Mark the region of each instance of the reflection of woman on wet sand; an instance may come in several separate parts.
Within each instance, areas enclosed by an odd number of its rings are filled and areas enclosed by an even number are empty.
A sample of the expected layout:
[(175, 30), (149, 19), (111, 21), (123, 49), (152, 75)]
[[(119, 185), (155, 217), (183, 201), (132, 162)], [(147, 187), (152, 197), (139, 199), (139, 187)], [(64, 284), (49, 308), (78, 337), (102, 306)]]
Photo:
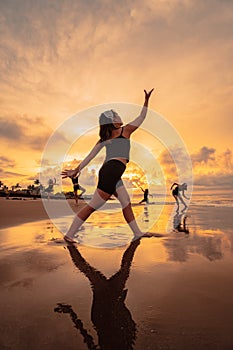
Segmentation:
[[(91, 318), (98, 335), (99, 348), (103, 350), (128, 350), (133, 349), (136, 337), (136, 325), (132, 318), (131, 314), (125, 304), (125, 300), (127, 295), (127, 289), (125, 289), (125, 285), (130, 273), (130, 269), (135, 252), (141, 241), (136, 239), (126, 250), (122, 258), (120, 270), (108, 279), (100, 272), (87, 263), (78, 250), (74, 245), (68, 245), (69, 252), (76, 267), (89, 279), (93, 293), (93, 300), (91, 312)], [(77, 316), (70, 305), (59, 303), (57, 308), (53, 311), (63, 313), (69, 313), (71, 318), (74, 323), (76, 328), (80, 330), (89, 349), (97, 349), (93, 339), (84, 328), (81, 320)]]
[(100, 139), (89, 153), (76, 169), (72, 170), (65, 170), (62, 172), (63, 178), (74, 176), (80, 172), (100, 151), (104, 146), (106, 149), (106, 158), (99, 172), (97, 188), (90, 202), (83, 207), (78, 213), (70, 227), (64, 238), (66, 241), (75, 243), (74, 236), (78, 231), (81, 226), (93, 212), (103, 206), (108, 199), (114, 194), (119, 200), (121, 204), (124, 217), (134, 234), (134, 238), (138, 239), (143, 236), (148, 236), (149, 234), (143, 234), (138, 226), (133, 213), (129, 195), (121, 179), (121, 177), (126, 169), (126, 165), (129, 161), (130, 157), (130, 140), (131, 134), (137, 130), (146, 118), (149, 101), (153, 89), (148, 92), (144, 89), (145, 97), (143, 106), (139, 116), (129, 123), (124, 126), (120, 116), (115, 111), (111, 110), (106, 111), (99, 116), (99, 133)]
[(183, 185), (176, 184), (178, 183), (173, 183), (173, 184), (170, 189), (172, 190), (172, 194), (174, 197), (176, 201), (178, 208), (177, 206), (177, 211), (179, 211), (179, 201), (181, 201), (184, 206), (183, 210), (187, 209), (187, 206), (182, 197), (182, 196), (187, 199), (189, 200), (189, 198), (185, 195), (184, 191), (187, 190), (187, 184), (185, 183), (181, 184)]
[[(174, 230), (178, 231), (179, 232), (183, 232), (188, 234), (189, 232), (189, 231), (186, 224), (187, 219), (187, 215), (181, 214), (178, 211), (174, 216), (173, 220), (173, 224)], [(182, 217), (183, 215), (183, 219), (182, 221)]]

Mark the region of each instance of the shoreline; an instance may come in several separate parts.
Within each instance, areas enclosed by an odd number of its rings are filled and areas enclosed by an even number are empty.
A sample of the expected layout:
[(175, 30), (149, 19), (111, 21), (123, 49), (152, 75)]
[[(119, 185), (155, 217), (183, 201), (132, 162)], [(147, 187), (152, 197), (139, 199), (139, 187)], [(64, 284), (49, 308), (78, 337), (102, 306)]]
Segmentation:
[[(0, 230), (21, 225), (27, 223), (45, 220), (50, 220), (50, 219), (42, 201), (42, 199), (24, 198), (16, 200), (8, 199), (1, 197), (0, 200), (1, 215), (0, 224)], [(222, 211), (231, 212), (233, 207), (228, 205), (221, 205), (201, 203), (195, 205), (195, 203), (190, 205), (187, 211), (187, 215), (194, 214), (200, 211), (208, 211), (208, 208), (212, 208), (216, 213), (215, 215), (219, 215), (218, 211)], [(54, 204), (53, 218), (59, 218), (67, 216), (67, 212), (64, 211), (64, 201), (60, 201), (56, 199), (51, 199), (49, 203)], [(67, 200), (71, 210), (71, 214), (73, 210), (74, 215), (88, 202), (79, 199), (78, 207), (72, 198)], [(108, 215), (108, 210), (116, 209), (120, 209), (119, 202), (117, 201), (112, 201), (106, 203), (103, 209)], [(137, 208), (141, 208), (145, 207), (150, 208), (154, 207), (157, 208), (163, 204), (159, 202), (153, 202), (151, 207), (148, 207), (142, 204), (140, 205), (137, 203), (132, 203), (133, 211), (137, 211)], [(175, 208), (172, 208), (175, 203), (165, 203), (166, 207), (171, 208), (168, 210), (172, 210)]]
[[(35, 199), (31, 198), (11, 199), (7, 199), (1, 196), (0, 201), (1, 214), (0, 225), (0, 230), (10, 227), (13, 227), (27, 223), (44, 220), (51, 220), (47, 213), (41, 198)], [(50, 203), (54, 203), (55, 210), (53, 212), (53, 217), (56, 218), (63, 217), (67, 216), (67, 213), (64, 213), (63, 206), (64, 201), (56, 199), (50, 199)], [(86, 204), (86, 200), (79, 200), (78, 206), (76, 206), (74, 199), (68, 199), (67, 201), (74, 213), (74, 215)], [(106, 202), (102, 209), (105, 210), (116, 208), (120, 208), (119, 202), (114, 200), (115, 201)], [(142, 207), (146, 204), (132, 203), (132, 207)], [(149, 204), (161, 206), (161, 203), (159, 202), (157, 203), (151, 203)], [(173, 203), (166, 203), (170, 206)]]
[[(0, 230), (8, 228), (13, 227), (27, 223), (45, 220), (50, 220), (50, 219), (45, 209), (41, 199), (25, 198), (21, 200), (14, 200), (10, 199), (0, 198), (1, 217), (0, 222)], [(82, 201), (78, 207), (74, 204), (74, 200), (68, 200), (72, 210), (76, 212), (84, 206), (85, 202)], [(62, 217), (67, 215), (62, 214), (62, 210), (59, 206), (59, 200), (54, 200), (57, 206), (57, 217)]]

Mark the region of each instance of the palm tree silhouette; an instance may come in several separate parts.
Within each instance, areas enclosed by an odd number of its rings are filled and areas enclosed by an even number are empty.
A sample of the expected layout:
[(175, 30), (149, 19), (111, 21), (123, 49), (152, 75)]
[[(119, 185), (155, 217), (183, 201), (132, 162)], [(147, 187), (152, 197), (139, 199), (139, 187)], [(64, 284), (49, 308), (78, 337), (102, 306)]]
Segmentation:
[(19, 183), (15, 183), (17, 184), (10, 187), (12, 187), (12, 191), (14, 191), (16, 189), (21, 188), (20, 184)]
[(132, 318), (130, 311), (125, 305), (125, 301), (127, 294), (125, 287), (126, 282), (129, 276), (131, 266), (135, 252), (140, 243), (140, 240), (134, 240), (126, 250), (123, 255), (120, 270), (108, 279), (104, 274), (93, 267), (82, 257), (77, 247), (71, 244), (67, 246), (74, 265), (89, 279), (93, 293), (93, 299), (91, 313), (91, 319), (98, 336), (98, 345), (95, 345), (93, 338), (85, 329), (82, 322), (73, 310), (71, 305), (60, 303), (53, 311), (61, 313), (68, 313), (75, 326), (81, 333), (88, 348), (89, 349), (114, 350), (132, 350), (135, 343), (136, 337), (136, 324)]

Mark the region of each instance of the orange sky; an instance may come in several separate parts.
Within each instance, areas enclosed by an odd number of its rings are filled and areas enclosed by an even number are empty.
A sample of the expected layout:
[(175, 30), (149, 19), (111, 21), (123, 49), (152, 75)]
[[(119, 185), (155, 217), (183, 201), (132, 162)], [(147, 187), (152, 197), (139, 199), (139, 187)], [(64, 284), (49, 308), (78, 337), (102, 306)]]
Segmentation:
[[(232, 188), (233, 183), (232, 132), (233, 128), (232, 107), (232, 64), (233, 2), (226, 0), (171, 0), (117, 1), (97, 0), (36, 1), (23, 0), (10, 2), (6, 1), (0, 4), (0, 19), (1, 37), (0, 54), (1, 68), (0, 91), (0, 134), (1, 138), (0, 159), (0, 179), (9, 186), (19, 182), (24, 186), (32, 182), (40, 170), (40, 161), (43, 150), (50, 135), (55, 130), (71, 116), (80, 111), (93, 106), (117, 101), (140, 105), (143, 101), (143, 89), (157, 88), (151, 99), (150, 107), (169, 121), (181, 136), (193, 160), (195, 183), (200, 186), (207, 186)], [(164, 149), (156, 148), (156, 157), (166, 176), (175, 175)], [(77, 160), (83, 156), (88, 145), (97, 141), (93, 134), (92, 139), (82, 141), (82, 147), (76, 156)], [(143, 139), (142, 135), (135, 133), (135, 142)], [(79, 125), (72, 126), (78, 129)]]

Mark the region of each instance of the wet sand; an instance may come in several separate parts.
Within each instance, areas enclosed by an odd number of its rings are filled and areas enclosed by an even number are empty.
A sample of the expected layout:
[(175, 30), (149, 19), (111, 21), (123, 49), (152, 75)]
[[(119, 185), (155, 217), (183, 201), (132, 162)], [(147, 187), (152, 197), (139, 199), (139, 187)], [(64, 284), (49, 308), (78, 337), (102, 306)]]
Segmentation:
[[(233, 300), (232, 296), (233, 280), (233, 233), (232, 224), (233, 208), (191, 206), (188, 213), (188, 224), (189, 234), (172, 230), (173, 219), (172, 206), (165, 206), (158, 220), (150, 230), (166, 234), (160, 238), (153, 237), (112, 249), (100, 249), (83, 245), (69, 246), (60, 240), (61, 234), (41, 210), (40, 221), (32, 221), (21, 225), (5, 226), (0, 231), (1, 259), (0, 269), (1, 320), (0, 349), (75, 349), (134, 349), (138, 350), (161, 349), (209, 349), (232, 349)], [(104, 219), (104, 213), (96, 213), (90, 224), (97, 225), (99, 214), (103, 219), (99, 239), (103, 238), (109, 215)], [(152, 220), (154, 207), (144, 210), (143, 220), (147, 223)], [(113, 234), (120, 225), (119, 218), (112, 222)], [(19, 204), (15, 205), (14, 218), (21, 216), (16, 212)]]
[[(44, 207), (41, 199), (34, 200), (31, 198), (25, 198), (19, 199), (20, 197), (15, 200), (10, 197), (8, 200), (3, 197), (0, 200), (0, 208), (1, 212), (0, 223), (0, 229), (12, 226), (16, 226), (24, 223), (48, 219), (48, 215)], [(52, 202), (56, 207), (57, 218), (63, 216), (62, 207), (63, 200), (50, 200), (51, 204)], [(84, 201), (80, 200), (78, 208), (75, 204), (73, 200), (68, 200), (69, 203), (72, 209), (76, 212), (85, 204)]]

